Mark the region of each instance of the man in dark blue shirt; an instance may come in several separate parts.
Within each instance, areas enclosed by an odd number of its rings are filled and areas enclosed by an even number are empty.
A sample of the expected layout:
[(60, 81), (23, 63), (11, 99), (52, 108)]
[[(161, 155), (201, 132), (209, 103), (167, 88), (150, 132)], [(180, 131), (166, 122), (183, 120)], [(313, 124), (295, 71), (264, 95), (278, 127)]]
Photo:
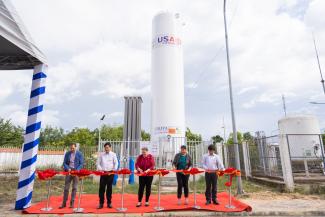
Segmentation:
[[(69, 172), (73, 170), (79, 170), (83, 168), (84, 160), (83, 155), (80, 151), (76, 150), (76, 145), (77, 144), (73, 143), (70, 146), (70, 151), (66, 152), (64, 159), (63, 165), (64, 171)], [(62, 205), (59, 208), (61, 209), (66, 207), (66, 203), (68, 199), (70, 184), (71, 186), (71, 182), (73, 183), (72, 188), (70, 203), (70, 208), (74, 208), (74, 202), (77, 190), (78, 182), (78, 176), (66, 175), (65, 179), (65, 183), (63, 199)]]

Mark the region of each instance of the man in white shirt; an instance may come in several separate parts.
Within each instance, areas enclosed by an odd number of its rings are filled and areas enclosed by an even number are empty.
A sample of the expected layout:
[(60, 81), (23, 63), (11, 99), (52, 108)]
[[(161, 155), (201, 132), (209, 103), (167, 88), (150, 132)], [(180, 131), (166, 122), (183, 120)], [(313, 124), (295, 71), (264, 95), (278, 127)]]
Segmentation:
[(205, 172), (206, 190), (205, 194), (206, 198), (206, 205), (212, 204), (211, 203), (211, 198), (213, 203), (214, 204), (218, 205), (219, 203), (217, 199), (217, 179), (218, 177), (216, 172), (219, 170), (224, 170), (224, 166), (219, 156), (215, 152), (215, 146), (213, 145), (209, 145), (208, 148), (208, 153), (203, 156), (202, 162), (203, 168), (207, 171)]
[[(99, 155), (97, 163), (97, 170), (106, 172), (115, 171), (118, 169), (118, 162), (117, 157), (115, 153), (111, 151), (111, 145), (109, 142), (104, 145), (105, 152), (99, 154)], [(104, 196), (106, 187), (107, 185), (106, 196), (107, 202), (107, 206), (108, 208), (112, 208), (111, 202), (112, 194), (112, 186), (114, 178), (114, 174), (110, 174), (112, 175), (104, 175), (100, 177), (99, 194), (99, 199), (100, 203), (99, 204), (98, 209), (102, 209), (103, 208), (104, 200)]]

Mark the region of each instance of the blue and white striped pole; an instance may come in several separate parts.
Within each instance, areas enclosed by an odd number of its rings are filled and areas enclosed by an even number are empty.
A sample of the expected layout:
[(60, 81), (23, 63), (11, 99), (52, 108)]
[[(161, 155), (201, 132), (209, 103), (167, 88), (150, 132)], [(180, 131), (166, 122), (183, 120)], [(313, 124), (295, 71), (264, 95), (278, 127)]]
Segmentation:
[(26, 127), (24, 138), (24, 143), (22, 151), (22, 159), (19, 174), (19, 178), (16, 201), (15, 208), (16, 210), (20, 210), (29, 207), (31, 203), (35, 173), (39, 140), (41, 125), (41, 116), (43, 109), (42, 99), (44, 95), (45, 91), (45, 86), (47, 65), (41, 64), (34, 67), (33, 77), (31, 90), (30, 99), (27, 122)]

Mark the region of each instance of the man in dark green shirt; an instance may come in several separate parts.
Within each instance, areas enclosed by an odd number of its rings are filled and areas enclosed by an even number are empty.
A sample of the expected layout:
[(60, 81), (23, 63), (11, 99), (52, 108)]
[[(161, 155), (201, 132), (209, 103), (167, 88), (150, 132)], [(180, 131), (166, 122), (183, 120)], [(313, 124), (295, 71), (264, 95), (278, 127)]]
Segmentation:
[[(176, 154), (174, 158), (173, 165), (174, 168), (178, 170), (187, 170), (191, 168), (192, 166), (192, 161), (191, 157), (187, 152), (186, 146), (184, 144), (182, 147), (181, 145), (181, 149), (180, 153)], [(188, 202), (188, 198), (189, 190), (188, 185), (189, 175), (185, 175), (185, 174), (181, 172), (177, 172), (176, 174), (178, 186), (177, 191), (178, 205), (182, 204), (181, 203), (181, 199), (182, 193), (183, 187), (184, 189), (185, 203), (187, 206)]]

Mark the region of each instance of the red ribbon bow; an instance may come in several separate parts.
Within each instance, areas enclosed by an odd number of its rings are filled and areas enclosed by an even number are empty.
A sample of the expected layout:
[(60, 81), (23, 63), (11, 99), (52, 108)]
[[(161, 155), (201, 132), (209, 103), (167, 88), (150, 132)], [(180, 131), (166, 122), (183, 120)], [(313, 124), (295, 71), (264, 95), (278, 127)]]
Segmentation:
[(229, 187), (232, 186), (232, 181), (234, 176), (240, 176), (241, 174), (240, 170), (238, 170), (234, 168), (227, 168), (226, 170), (222, 171), (218, 171), (218, 176), (223, 176), (224, 174), (229, 175), (230, 178), (228, 182), (225, 183), (225, 186)]
[(197, 168), (192, 168), (189, 170), (183, 170), (183, 173), (186, 175), (190, 174), (191, 175), (195, 175), (203, 172), (205, 171), (202, 171)]
[(36, 171), (39, 179), (42, 180), (47, 180), (52, 178), (53, 177), (57, 174), (58, 174), (58, 172), (52, 169), (47, 169), (43, 171), (39, 170)]
[(156, 175), (159, 175), (164, 176), (170, 173), (169, 172), (169, 171), (165, 169), (157, 169), (156, 172), (157, 170)]

